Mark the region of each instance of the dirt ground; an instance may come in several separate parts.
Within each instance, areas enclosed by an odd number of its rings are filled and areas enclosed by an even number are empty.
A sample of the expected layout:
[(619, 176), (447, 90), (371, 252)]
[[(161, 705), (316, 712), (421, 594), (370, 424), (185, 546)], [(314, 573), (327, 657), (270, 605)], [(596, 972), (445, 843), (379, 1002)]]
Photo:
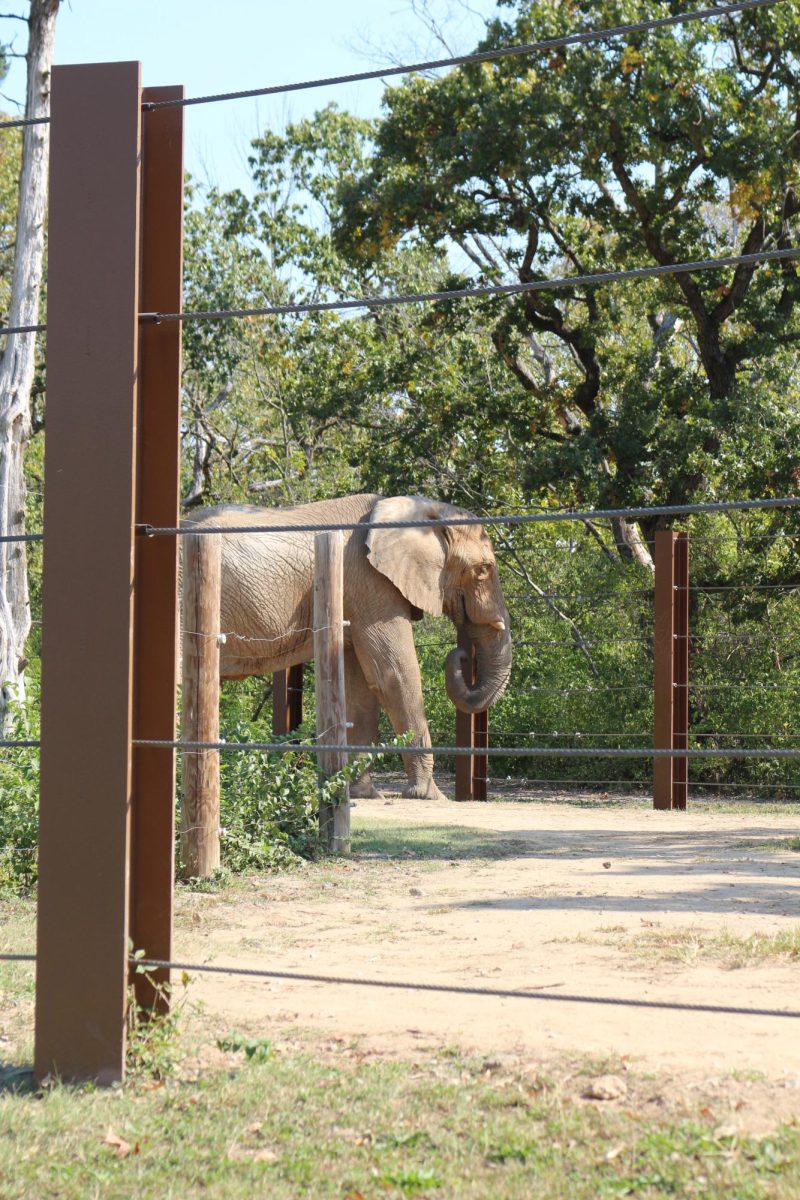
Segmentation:
[[(718, 1089), (751, 1128), (768, 1097), (770, 1120), (800, 1115), (800, 962), (790, 954), (757, 956), (738, 966), (734, 951), (739, 939), (796, 932), (800, 921), (800, 854), (782, 841), (800, 836), (800, 817), (756, 811), (655, 812), (644, 807), (502, 802), (483, 804), (394, 800), (359, 800), (353, 812), (356, 853), (351, 860), (254, 881), (245, 893), (182, 894), (177, 905), (176, 957), (192, 961), (405, 983), (486, 988), (486, 995), (196, 975), (191, 990), (216, 1022), (274, 1038), (302, 1029), (357, 1044), (363, 1052), (417, 1057), (451, 1048), (504, 1064), (546, 1064), (578, 1055), (653, 1079), (679, 1081), (681, 1094)], [(723, 1014), (581, 1002), (566, 996), (779, 1010), (794, 1016)], [(499, 990), (525, 992), (521, 998), (491, 994)]]

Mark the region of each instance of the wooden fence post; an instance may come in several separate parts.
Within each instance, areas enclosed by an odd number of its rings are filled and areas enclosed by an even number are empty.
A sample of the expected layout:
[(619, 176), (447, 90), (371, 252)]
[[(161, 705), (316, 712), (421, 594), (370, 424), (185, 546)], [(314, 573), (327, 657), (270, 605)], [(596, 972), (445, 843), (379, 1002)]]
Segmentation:
[[(221, 536), (190, 534), (183, 538), (183, 646), (182, 739), (189, 742), (215, 742), (219, 741)], [(186, 750), (183, 756), (183, 795), (181, 815), (181, 864), (183, 878), (208, 877), (219, 867), (220, 781), (219, 751), (214, 750)]]
[[(655, 749), (684, 750), (688, 747), (688, 672), (689, 636), (688, 534), (661, 530), (656, 533), (655, 558), (654, 630), (654, 720), (653, 743)], [(688, 759), (683, 755), (655, 758), (653, 772), (653, 804), (656, 809), (685, 809), (687, 804), (688, 778)]]
[[(320, 742), (343, 748), (318, 752), (319, 770), (322, 777), (328, 777), (343, 769), (347, 761), (347, 740), (344, 663), (343, 588), (343, 535), (341, 531), (316, 533), (315, 538), (315, 570), (313, 610), (317, 737)], [(320, 804), (319, 815), (320, 831), (323, 842), (334, 853), (346, 854), (350, 852), (350, 820), (349, 787), (345, 784), (332, 804)]]
[(124, 1078), (128, 964), (133, 692), (133, 616), (140, 247), (140, 63), (123, 63), (54, 67), (52, 74), (47, 360), (48, 382), (44, 519), (42, 728), (36, 994), (35, 1073), (39, 1080), (53, 1073), (64, 1080), (95, 1080), (104, 1086)]
[[(487, 797), (488, 767), (488, 755), (476, 753), (456, 756), (455, 767), (455, 801), (485, 801)], [(479, 750), (488, 747), (488, 710), (471, 714), (456, 710), (456, 747)], [(458, 644), (473, 658), (470, 681), (474, 685), (477, 665), (475, 649), (465, 632), (459, 631)]]

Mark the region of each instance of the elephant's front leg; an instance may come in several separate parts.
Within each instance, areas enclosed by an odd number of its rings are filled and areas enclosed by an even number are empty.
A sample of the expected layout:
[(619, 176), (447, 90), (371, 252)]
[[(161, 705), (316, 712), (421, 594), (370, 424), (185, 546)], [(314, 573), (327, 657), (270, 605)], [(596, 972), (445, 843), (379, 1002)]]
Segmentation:
[[(396, 617), (353, 632), (353, 642), (359, 662), (369, 685), (374, 691), (398, 735), (414, 731), (411, 745), (425, 747), (431, 744), (424, 708), (421, 676), (414, 643), (411, 620)], [(403, 795), (410, 798), (445, 799), (433, 780), (434, 757), (430, 754), (402, 754), (408, 783)]]

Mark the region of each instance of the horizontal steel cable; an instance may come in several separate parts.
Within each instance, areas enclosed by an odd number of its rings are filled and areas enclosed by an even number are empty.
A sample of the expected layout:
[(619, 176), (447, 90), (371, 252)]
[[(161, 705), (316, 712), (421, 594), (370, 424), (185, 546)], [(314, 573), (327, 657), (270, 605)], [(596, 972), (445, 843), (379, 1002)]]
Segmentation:
[(43, 541), (43, 534), (39, 533), (25, 534), (4, 535), (0, 536), (0, 542), (5, 543), (30, 543)]
[[(276, 534), (386, 529), (521, 525), (565, 521), (583, 521), (587, 519), (621, 517), (635, 519), (657, 516), (685, 516), (706, 513), (720, 513), (782, 508), (797, 508), (800, 504), (800, 497), (793, 497), (629, 508), (586, 510), (560, 510), (498, 516), (471, 516), (412, 521), (383, 521), (366, 524), (364, 520), (353, 522), (325, 522), (283, 525), (242, 525), (220, 526), (211, 525), (155, 526), (144, 523), (136, 526), (136, 532), (143, 537), (164, 536), (264, 534)], [(652, 589), (642, 589), (643, 595)]]
[[(489, 988), (477, 986), (360, 978), (258, 968), (239, 967), (131, 957), (128, 962), (133, 967), (149, 970), (178, 970), (188, 972), (228, 975), (239, 977), (280, 979), (292, 981), (430, 992), (438, 993), (532, 1000), (544, 1000), (599, 1005), (721, 1014), (800, 1018), (800, 1011), (674, 1001), (562, 993), (546, 990), (558, 985), (533, 985), (530, 990)], [(0, 954), (0, 961), (36, 963), (36, 954)]]
[(24, 325), (4, 327), (0, 328), (0, 334), (5, 335), (34, 333), (45, 332), (47, 328), (47, 324), (35, 324), (31, 325)]
[(675, 585), (674, 591), (684, 591), (697, 592), (708, 597), (713, 597), (716, 593), (736, 591), (747, 592), (763, 591), (794, 590), (800, 587), (800, 582), (786, 582), (775, 584), (743, 584), (721, 585), (714, 584), (702, 585), (689, 585), (688, 588), (680, 585)]
[(800, 749), (754, 748), (682, 749), (678, 750), (657, 748), (517, 747), (500, 748), (488, 747), (480, 749), (442, 746), (302, 743), (272, 742), (184, 741), (161, 739), (133, 739), (132, 746), (171, 749), (192, 752), (219, 751), (224, 752), (291, 753), (315, 753), (319, 751), (335, 751), (350, 754), (393, 755), (439, 755), (458, 756), (479, 754), (491, 757), (579, 757), (640, 758), (688, 757), (693, 758), (800, 758)]
[(546, 52), (564, 47), (671, 26), (733, 14), (754, 9), (774, 6), (780, 0), (744, 0), (728, 5), (719, 5), (689, 12), (591, 31), (560, 36), (542, 41), (409, 64), (372, 69), (368, 71), (280, 85), (272, 85), (261, 88), (174, 100), (147, 102), (142, 105), (144, 111), (170, 107), (182, 107), (280, 94), (331, 86), (371, 81), (395, 76), (425, 72), (455, 66), (494, 61), (509, 57), (539, 52)]
[[(571, 287), (595, 286), (628, 280), (667, 276), (741, 265), (752, 265), (777, 260), (800, 258), (800, 247), (678, 263), (555, 278), (546, 278), (523, 283), (487, 285), (440, 291), (328, 301), (305, 302), (238, 309), (140, 313), (140, 320), (145, 323), (182, 322), (201, 320), (241, 319), (260, 316), (294, 315), (332, 311), (345, 311), (363, 308), (385, 308), (424, 302), (441, 302), (476, 297), (502, 296), (532, 292), (548, 291)], [(0, 335), (6, 331), (0, 328)]]
[(800, 1017), (800, 1011), (679, 1002), (578, 995), (545, 990), (549, 985), (534, 986), (530, 990), (485, 988), (478, 986), (369, 979), (254, 968), (217, 966), (212, 964), (194, 964), (153, 959), (138, 960), (131, 957), (130, 964), (150, 969), (166, 969), (251, 977), (259, 977), (358, 986), (493, 997), (546, 1000), (614, 1006), (632, 1007), (764, 1016)]
[[(471, 748), (440, 746), (414, 746), (280, 742), (234, 742), (224, 741), (202, 742), (159, 739), (132, 739), (133, 748), (150, 748), (173, 749), (185, 752), (315, 753), (319, 751), (338, 751), (351, 754), (390, 755), (441, 755), (458, 756), (478, 754), (503, 758), (514, 757), (560, 757), (658, 758), (663, 757), (730, 758), (800, 758), (800, 749), (766, 747), (756, 748), (681, 749), (577, 747), (499, 747)], [(9, 749), (29, 748), (41, 749), (41, 740), (0, 739), (0, 748)], [(542, 737), (563, 736), (588, 737), (613, 736), (588, 733), (559, 735), (543, 734)], [(703, 737), (733, 737), (758, 735), (720, 734), (704, 734)], [(800, 737), (793, 735), (775, 735), (777, 737)]]
[[(503, 778), (490, 776), (487, 782), (516, 784), (521, 788), (546, 785), (561, 789), (565, 788), (580, 789), (591, 787), (636, 787), (645, 795), (650, 796), (652, 781), (639, 779), (586, 779), (509, 777)], [(766, 792), (792, 790), (800, 790), (800, 784), (785, 783), (778, 781), (770, 781), (766, 783), (750, 783), (715, 781), (702, 781), (691, 779), (687, 782), (691, 788), (701, 787), (712, 788), (735, 788), (753, 791), (758, 790)], [(501, 800), (504, 793), (498, 790), (497, 795)]]
[(646, 684), (616, 685), (605, 685), (601, 684), (594, 686), (590, 684), (582, 687), (572, 688), (574, 687), (562, 688), (546, 685), (541, 686), (534, 684), (528, 685), (528, 689), (531, 693), (542, 694), (555, 694), (559, 695), (584, 694), (607, 692), (624, 692), (640, 690), (653, 691), (653, 683)]
[[(368, 71), (285, 84), (189, 98), (174, 101), (144, 102), (141, 109), (145, 112), (167, 107), (181, 107), (257, 97), (388, 78), (400, 75), (426, 72), (447, 67), (493, 61), (621, 36), (723, 16), (729, 16), (750, 10), (772, 7), (781, 0), (742, 0), (737, 2), (614, 27), (566, 35), (537, 42), (410, 64), (381, 67)], [(0, 123), (0, 130), (50, 123), (50, 117), (16, 119)]]
[[(265, 96), (366, 81), (466, 64), (497, 60), (503, 58), (590, 42), (616, 36), (624, 36), (665, 26), (671, 26), (773, 6), (781, 0), (743, 0), (729, 5), (717, 6), (631, 24), (563, 36), (543, 41), (442, 59), (399, 66), (389, 66), (369, 71), (281, 85), (168, 101), (142, 103), (142, 112), (168, 107), (185, 107), (203, 104)], [(0, 129), (18, 128), (38, 124), (50, 124), (51, 117), (22, 118), (0, 123)]]

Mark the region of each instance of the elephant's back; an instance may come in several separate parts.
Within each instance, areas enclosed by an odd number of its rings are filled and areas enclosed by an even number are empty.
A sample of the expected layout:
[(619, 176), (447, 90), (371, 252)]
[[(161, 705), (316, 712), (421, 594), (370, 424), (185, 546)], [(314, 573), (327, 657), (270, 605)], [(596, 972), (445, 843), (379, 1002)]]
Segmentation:
[[(364, 522), (380, 497), (376, 494), (359, 494), (300, 505), (272, 508), (241, 504), (225, 504), (200, 509), (184, 518), (183, 525), (187, 527), (199, 527), (216, 526), (237, 531), (242, 528), (244, 536), (254, 526), (281, 529), (288, 527), (293, 531), (296, 527), (319, 525), (349, 525)], [(308, 536), (313, 539), (313, 531), (308, 531)], [(301, 533), (299, 528), (295, 537)]]
[[(265, 673), (273, 662), (299, 661), (311, 657), (313, 615), (314, 531), (302, 527), (317, 525), (356, 524), (365, 521), (379, 496), (359, 495), (288, 508), (268, 508), (246, 505), (221, 505), (199, 510), (183, 521), (186, 528), (222, 528), (222, 557), (221, 626), (227, 637), (223, 674)], [(358, 551), (367, 530), (345, 531), (346, 559), (352, 567), (364, 554)]]

